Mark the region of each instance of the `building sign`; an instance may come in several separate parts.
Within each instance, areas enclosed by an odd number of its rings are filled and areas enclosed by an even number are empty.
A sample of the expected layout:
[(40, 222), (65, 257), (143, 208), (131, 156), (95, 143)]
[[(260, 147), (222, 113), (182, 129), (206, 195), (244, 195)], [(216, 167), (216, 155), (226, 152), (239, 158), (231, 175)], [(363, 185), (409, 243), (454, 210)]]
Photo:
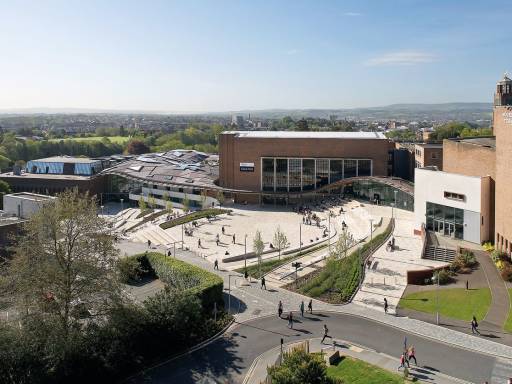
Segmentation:
[(512, 112), (510, 111), (506, 111), (508, 112), (504, 112), (502, 115), (506, 124), (512, 124)]
[(254, 172), (254, 163), (240, 163), (240, 171), (243, 172)]

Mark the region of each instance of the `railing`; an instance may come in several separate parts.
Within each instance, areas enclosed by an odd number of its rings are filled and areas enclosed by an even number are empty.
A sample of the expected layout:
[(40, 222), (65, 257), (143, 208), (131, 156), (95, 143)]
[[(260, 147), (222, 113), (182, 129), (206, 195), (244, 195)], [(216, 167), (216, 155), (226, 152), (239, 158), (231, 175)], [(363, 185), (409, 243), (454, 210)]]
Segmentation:
[(455, 249), (447, 247), (427, 245), (423, 257), (425, 259), (450, 263), (454, 261), (457, 253)]

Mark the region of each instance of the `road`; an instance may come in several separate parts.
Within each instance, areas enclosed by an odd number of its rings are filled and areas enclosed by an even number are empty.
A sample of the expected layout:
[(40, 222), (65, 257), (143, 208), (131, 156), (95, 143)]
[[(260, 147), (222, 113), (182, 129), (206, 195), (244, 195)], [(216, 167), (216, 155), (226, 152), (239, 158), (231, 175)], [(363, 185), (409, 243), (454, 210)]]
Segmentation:
[(403, 348), (404, 338), (407, 337), (408, 344), (415, 346), (419, 365), (455, 377), (474, 383), (490, 382), (497, 360), (490, 356), (451, 346), (441, 342), (408, 334), (396, 328), (370, 320), (351, 315), (329, 312), (309, 314), (303, 319), (298, 318), (293, 330), (287, 329), (287, 321), (276, 316), (268, 316), (236, 324), (221, 337), (203, 348), (153, 369), (141, 376), (132, 379), (130, 383), (241, 383), (247, 371), (256, 357), (279, 344), (282, 337), (286, 343), (298, 340), (322, 336), (322, 323), (327, 324), (331, 334), (334, 338), (354, 343), (398, 358)]

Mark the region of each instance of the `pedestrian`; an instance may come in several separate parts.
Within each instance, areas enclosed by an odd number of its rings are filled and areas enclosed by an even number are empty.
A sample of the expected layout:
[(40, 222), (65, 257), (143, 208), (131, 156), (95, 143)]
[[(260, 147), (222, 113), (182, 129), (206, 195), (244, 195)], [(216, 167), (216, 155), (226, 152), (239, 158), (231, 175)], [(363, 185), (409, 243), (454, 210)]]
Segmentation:
[(216, 239), (216, 245), (219, 246), (219, 239)]
[(304, 301), (302, 301), (300, 307), (301, 316), (304, 317)]
[(218, 270), (219, 269), (218, 265), (218, 261), (219, 260), (215, 259), (214, 264), (214, 270)]
[(386, 298), (384, 298), (384, 310), (387, 315), (388, 309), (388, 302)]
[(474, 335), (475, 333), (479, 335), (480, 335), (480, 332), (478, 330), (478, 323), (474, 315), (471, 322), (471, 326), (472, 332)]
[(466, 290), (469, 290), (469, 282), (470, 281), (466, 280)]
[(247, 280), (249, 275), (248, 276), (248, 272), (246, 268), (244, 274), (245, 280)]
[(417, 361), (415, 355), (415, 350), (414, 346), (411, 345), (408, 351), (408, 358), (409, 362), (413, 359), (416, 366), (417, 366)]
[(312, 300), (311, 298), (308, 304), (308, 310), (310, 313), (311, 315), (312, 313), (312, 309), (313, 303), (312, 305)]
[(225, 228), (226, 227), (222, 226), (222, 233), (224, 236), (225, 232)]
[(283, 306), (282, 301), (279, 301), (278, 308), (278, 315), (280, 319), (282, 316), (283, 310)]
[(198, 248), (201, 248), (201, 240), (199, 237), (198, 242)]
[(171, 250), (168, 250), (167, 255), (169, 257), (172, 255)]
[(232, 239), (233, 244), (235, 244), (235, 234), (233, 234)]
[(147, 241), (148, 247), (149, 248), (151, 248), (151, 240), (148, 239)]
[(288, 327), (291, 329), (293, 329), (293, 314), (291, 310), (288, 317)]
[(392, 237), (391, 246), (392, 246), (392, 250), (396, 249), (395, 248), (395, 239), (396, 238)]
[(404, 368), (405, 370), (405, 353), (402, 353), (400, 357), (400, 364), (398, 368), (396, 369), (399, 370), (401, 369), (399, 368)]
[(263, 289), (263, 287), (266, 291), (266, 284), (264, 275), (261, 279), (261, 289)]
[(328, 329), (326, 324), (323, 325), (324, 329), (324, 333), (323, 337), (321, 341), (321, 345), (322, 343), (323, 345), (325, 338), (331, 338), (332, 340), (332, 337), (328, 335), (329, 330)]

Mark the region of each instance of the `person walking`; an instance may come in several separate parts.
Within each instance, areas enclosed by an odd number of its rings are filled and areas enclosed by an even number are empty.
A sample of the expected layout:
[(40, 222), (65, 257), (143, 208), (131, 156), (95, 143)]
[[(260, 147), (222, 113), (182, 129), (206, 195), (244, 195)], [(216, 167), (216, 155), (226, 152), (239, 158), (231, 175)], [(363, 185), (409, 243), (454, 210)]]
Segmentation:
[(417, 361), (415, 355), (415, 350), (414, 346), (411, 345), (408, 350), (408, 359), (409, 363), (413, 358), (416, 366), (417, 366)]
[(261, 279), (261, 289), (263, 289), (263, 287), (266, 291), (266, 284), (264, 275)]
[(236, 242), (235, 241), (236, 239), (235, 234), (233, 234), (232, 239), (232, 243), (235, 244)]
[(244, 277), (246, 281), (247, 280), (249, 276), (247, 269), (245, 269), (244, 273)]
[(402, 368), (406, 369), (405, 368), (405, 353), (402, 353), (400, 357), (400, 364), (398, 368), (397, 369), (399, 372), (400, 368)]
[(151, 248), (151, 240), (149, 239), (147, 240), (148, 248)]
[(201, 240), (199, 237), (198, 242), (198, 248), (201, 248)]
[(387, 315), (388, 309), (388, 302), (386, 298), (384, 298), (384, 310)]
[(291, 329), (293, 329), (293, 313), (291, 310), (288, 317), (288, 327)]
[(304, 301), (302, 301), (300, 305), (300, 308), (301, 316), (304, 317), (304, 306), (305, 308), (304, 303)]
[(313, 303), (312, 305), (312, 300), (311, 298), (308, 304), (308, 310), (310, 313), (311, 315), (312, 313), (312, 309)]
[(475, 333), (479, 335), (480, 335), (480, 332), (478, 330), (478, 323), (475, 316), (474, 315), (471, 322), (471, 326), (472, 332), (474, 335)]
[(214, 265), (214, 270), (219, 270), (218, 264), (218, 260), (216, 259), (215, 258)]
[(282, 301), (279, 301), (278, 308), (278, 314), (279, 318), (282, 318), (283, 308), (283, 306)]
[(222, 233), (224, 236), (225, 232), (225, 228), (226, 227), (222, 226)]
[(321, 344), (323, 344), (325, 339), (327, 338), (331, 338), (332, 340), (332, 337), (328, 335), (329, 330), (328, 329), (327, 325), (325, 324), (323, 325), (324, 329), (324, 333), (323, 337), (321, 341)]

